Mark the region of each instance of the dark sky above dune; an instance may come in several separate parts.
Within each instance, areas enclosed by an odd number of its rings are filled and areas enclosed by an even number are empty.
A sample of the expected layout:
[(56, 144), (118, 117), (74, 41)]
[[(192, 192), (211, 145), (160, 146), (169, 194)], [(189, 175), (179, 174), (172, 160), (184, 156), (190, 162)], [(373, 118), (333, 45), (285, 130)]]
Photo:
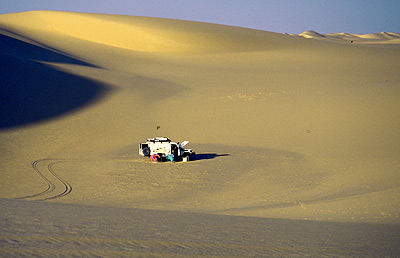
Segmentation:
[(0, 14), (36, 10), (54, 10), (103, 13), (171, 18), (216, 23), (264, 30), (282, 33), (293, 33), (298, 34), (306, 30), (314, 30), (321, 33), (334, 33), (341, 32), (361, 34), (384, 32), (400, 32), (400, 0), (382, 0), (378, 1), (364, 0), (334, 0), (303, 0), (299, 1), (285, 0), (200, 0), (85, 0), (34, 0), (2, 0), (0, 6)]

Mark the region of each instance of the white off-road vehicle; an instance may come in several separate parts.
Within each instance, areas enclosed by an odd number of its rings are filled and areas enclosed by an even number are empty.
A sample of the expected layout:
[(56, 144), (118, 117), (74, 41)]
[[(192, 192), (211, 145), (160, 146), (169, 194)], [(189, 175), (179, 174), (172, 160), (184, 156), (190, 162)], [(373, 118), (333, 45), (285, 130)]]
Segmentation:
[(180, 144), (175, 142), (172, 142), (169, 138), (165, 137), (156, 137), (154, 138), (148, 138), (146, 142), (139, 144), (139, 155), (144, 156), (150, 156), (157, 155), (163, 160), (167, 159), (171, 160), (171, 156), (174, 161), (178, 161), (182, 160), (186, 161), (190, 160), (191, 156), (196, 154), (192, 149), (188, 149), (184, 148), (190, 141), (185, 141)]

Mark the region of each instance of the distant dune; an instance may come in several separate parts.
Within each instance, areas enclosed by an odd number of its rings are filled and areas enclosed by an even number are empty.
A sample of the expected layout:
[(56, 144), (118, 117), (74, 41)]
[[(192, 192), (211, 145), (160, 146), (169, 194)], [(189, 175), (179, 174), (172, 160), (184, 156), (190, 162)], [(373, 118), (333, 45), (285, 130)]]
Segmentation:
[(357, 39), (361, 40), (364, 39), (378, 41), (385, 41), (389, 40), (398, 39), (400, 38), (400, 33), (383, 32), (379, 33), (374, 33), (361, 35), (357, 34), (341, 33), (332, 33), (324, 35), (314, 31), (306, 31), (298, 35), (305, 38), (331, 38), (347, 40), (352, 39)]
[(400, 40), (400, 33), (387, 32), (375, 33), (360, 35), (358, 34), (340, 33), (321, 34), (314, 31), (306, 31), (298, 35), (301, 37), (305, 38), (320, 39), (329, 41), (330, 40), (336, 42), (354, 43), (359, 44), (370, 44), (368, 45), (374, 44), (379, 45), (383, 44), (392, 45), (393, 48), (399, 48), (398, 44)]
[[(70, 209), (79, 208), (80, 214), (91, 214), (84, 204), (93, 207), (138, 208), (147, 210), (267, 218), (331, 222), (389, 224), (397, 228), (400, 221), (400, 116), (400, 34), (389, 32), (363, 35), (340, 33), (322, 34), (309, 30), (297, 36), (214, 24), (158, 18), (48, 11), (30, 12), (0, 15), (0, 63), (1, 88), (0, 139), (1, 143), (0, 198), (63, 203)], [(166, 136), (176, 141), (190, 140), (189, 146), (199, 154), (195, 160), (185, 163), (154, 163), (137, 155), (139, 143), (153, 136)], [(228, 256), (243, 256), (261, 253), (231, 246), (235, 251)], [(278, 255), (285, 253), (290, 257), (316, 253), (279, 249)], [(343, 253), (329, 250), (329, 256), (354, 254), (347, 248)], [(377, 257), (385, 253), (378, 239), (375, 245)], [(152, 243), (152, 253), (161, 252), (160, 245)], [(334, 232), (337, 224), (322, 224)], [(96, 220), (97, 226), (107, 228), (111, 226)], [(356, 249), (362, 257), (369, 249)], [(36, 239), (36, 233), (30, 233), (28, 242)], [(244, 222), (252, 225), (259, 222), (255, 219)], [(11, 215), (6, 220), (23, 221), (20, 217), (13, 219)], [(210, 215), (207, 223), (218, 221)], [(265, 237), (266, 232), (252, 232)], [(12, 241), (11, 235), (2, 242)], [(28, 248), (21, 253), (29, 256)]]

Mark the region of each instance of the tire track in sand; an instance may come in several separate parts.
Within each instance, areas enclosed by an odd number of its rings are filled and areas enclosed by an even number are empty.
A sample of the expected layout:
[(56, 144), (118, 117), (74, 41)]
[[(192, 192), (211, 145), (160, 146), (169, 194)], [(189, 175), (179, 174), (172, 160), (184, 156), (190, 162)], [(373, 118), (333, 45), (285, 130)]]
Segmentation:
[(72, 190), (72, 186), (55, 172), (53, 168), (54, 165), (60, 163), (67, 162), (69, 161), (64, 160), (44, 159), (40, 159), (35, 161), (31, 164), (34, 170), (45, 183), (46, 183), (47, 187), (44, 191), (35, 194), (17, 198), (15, 199), (25, 199), (41, 201), (56, 199), (63, 197), (69, 194)]

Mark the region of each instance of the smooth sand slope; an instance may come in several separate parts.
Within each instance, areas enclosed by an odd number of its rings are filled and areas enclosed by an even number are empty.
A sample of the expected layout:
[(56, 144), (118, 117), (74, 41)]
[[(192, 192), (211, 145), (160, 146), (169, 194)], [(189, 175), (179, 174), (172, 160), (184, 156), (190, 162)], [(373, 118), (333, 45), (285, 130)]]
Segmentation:
[[(339, 33), (324, 35), (309, 31), (296, 36), (213, 24), (163, 19), (112, 15), (41, 11), (0, 15), (1, 104), (0, 125), (0, 198), (44, 201), (50, 206), (53, 202), (100, 207), (130, 208), (285, 219), (358, 223), (391, 224), (397, 234), (400, 221), (400, 116), (400, 53), (398, 32), (361, 35)], [(187, 163), (153, 163), (137, 155), (137, 144), (153, 136), (167, 136), (176, 141), (190, 140), (189, 146), (199, 154), (194, 161)], [(286, 255), (306, 255), (296, 249)], [(227, 256), (252, 254), (238, 252)]]

